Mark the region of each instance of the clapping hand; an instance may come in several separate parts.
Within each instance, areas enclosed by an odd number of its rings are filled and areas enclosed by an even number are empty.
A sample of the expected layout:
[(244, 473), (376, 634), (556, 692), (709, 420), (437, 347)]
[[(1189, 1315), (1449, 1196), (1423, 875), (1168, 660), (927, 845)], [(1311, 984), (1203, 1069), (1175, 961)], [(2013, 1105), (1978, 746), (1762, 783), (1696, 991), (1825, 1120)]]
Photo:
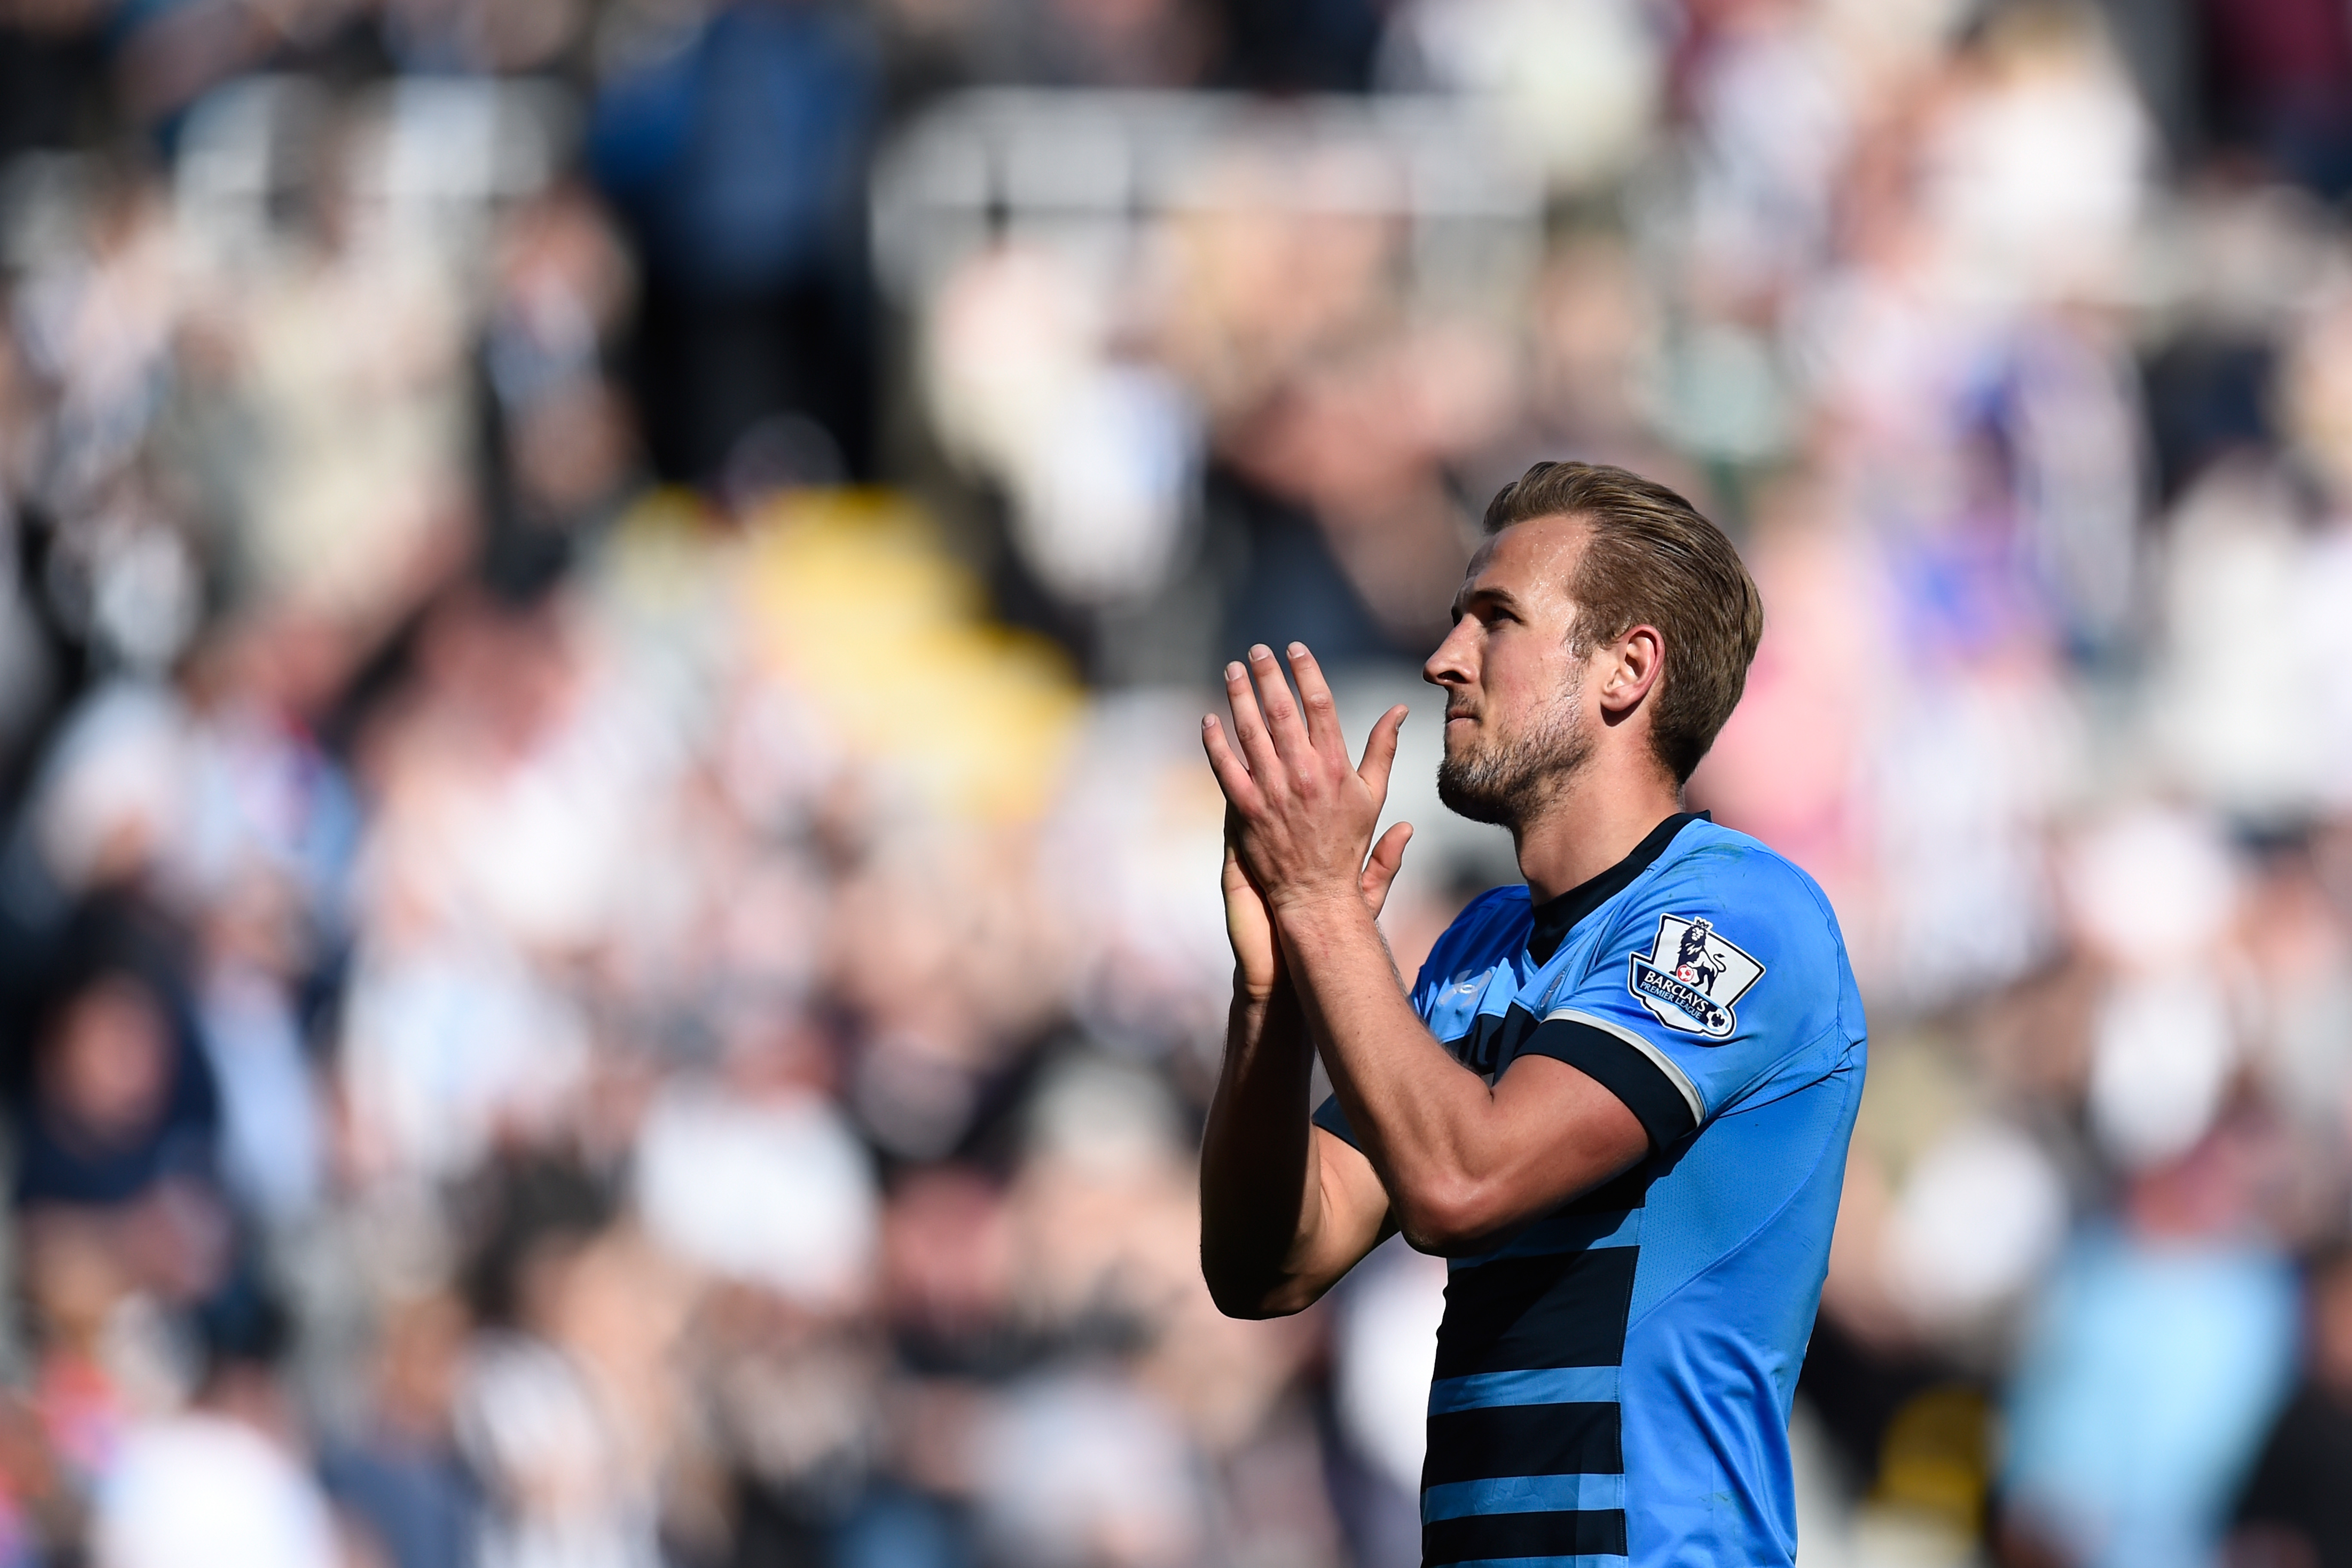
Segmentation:
[(1225, 675), (1238, 754), (1216, 716), (1203, 719), (1203, 743), (1227, 803), (1223, 890), (1240, 990), (1255, 1000), (1269, 996), (1283, 975), (1274, 916), (1280, 907), (1345, 895), (1358, 897), (1377, 916), (1397, 873), (1412, 827), (1399, 822), (1372, 844), (1406, 708), (1394, 706), (1374, 725), (1360, 763), (1349, 764), (1330, 690), (1311, 654), (1295, 642), (1288, 651), (1303, 702), (1294, 700), (1272, 651), (1261, 645), (1251, 649), (1249, 668), (1231, 664)]

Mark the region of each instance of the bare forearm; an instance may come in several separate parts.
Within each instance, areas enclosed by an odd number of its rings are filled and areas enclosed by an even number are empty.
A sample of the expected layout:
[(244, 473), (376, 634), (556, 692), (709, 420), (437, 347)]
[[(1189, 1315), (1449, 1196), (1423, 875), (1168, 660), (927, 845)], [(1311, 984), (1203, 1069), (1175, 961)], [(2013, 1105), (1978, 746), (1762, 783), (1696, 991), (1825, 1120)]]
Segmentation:
[(1491, 1088), (1437, 1045), (1405, 994), (1378, 930), (1363, 909), (1334, 902), (1292, 907), (1276, 917), (1289, 968), (1307, 1023), (1358, 1141), (1389, 1190), (1396, 1220), (1415, 1247), (1447, 1251), (1476, 1233), (1510, 1218), (1511, 1146)]
[(1205, 1129), (1202, 1156), (1202, 1252), (1203, 1275), (1221, 1309), (1233, 1315), (1254, 1316), (1282, 1310), (1276, 1300), (1294, 1270), (1302, 1238), (1313, 1228), (1317, 1156), (1305, 1109), (1313, 1056), (1295, 991), (1286, 983), (1262, 1000), (1236, 992), (1230, 1016), (1225, 1056)]
[[(1522, 1056), (1490, 1086), (1438, 1046), (1406, 999), (1373, 921), (1371, 887), (1393, 877), (1407, 829), (1401, 823), (1374, 840), (1403, 709), (1391, 709), (1367, 741), (1362, 763), (1350, 769), (1328, 687), (1305, 647), (1288, 650), (1300, 691), (1294, 702), (1271, 648), (1253, 647), (1250, 670), (1229, 665), (1225, 683), (1235, 723), (1231, 741), (1213, 714), (1203, 720), (1203, 744), (1228, 804), (1227, 916), (1241, 954), (1287, 975), (1362, 1147), (1309, 1131), (1315, 1166), (1286, 1140), (1279, 1170), (1235, 1152), (1223, 1142), (1204, 1168), (1204, 1210), (1215, 1211), (1214, 1244), (1262, 1269), (1271, 1241), (1237, 1223), (1235, 1172), (1298, 1175), (1303, 1197), (1286, 1276), (1321, 1276), (1300, 1258), (1346, 1257), (1345, 1268), (1391, 1215), (1423, 1250), (1450, 1251), (1540, 1214), (1634, 1163), (1649, 1136), (1627, 1104), (1579, 1068), (1539, 1053)], [(1227, 1064), (1235, 1098), (1262, 1068), (1252, 1050)], [(1286, 1083), (1298, 1086), (1305, 1061), (1286, 1056)]]

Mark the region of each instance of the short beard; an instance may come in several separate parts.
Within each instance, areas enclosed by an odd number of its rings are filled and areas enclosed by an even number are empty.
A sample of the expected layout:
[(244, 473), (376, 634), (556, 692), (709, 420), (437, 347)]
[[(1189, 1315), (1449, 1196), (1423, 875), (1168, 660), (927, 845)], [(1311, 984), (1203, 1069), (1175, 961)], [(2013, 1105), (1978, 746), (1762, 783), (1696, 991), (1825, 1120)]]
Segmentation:
[(1560, 787), (1590, 760), (1593, 750), (1592, 738), (1581, 721), (1580, 688), (1564, 692), (1524, 733), (1496, 739), (1472, 755), (1445, 755), (1437, 771), (1437, 788), (1442, 804), (1470, 821), (1504, 826), (1517, 835), (1549, 805)]

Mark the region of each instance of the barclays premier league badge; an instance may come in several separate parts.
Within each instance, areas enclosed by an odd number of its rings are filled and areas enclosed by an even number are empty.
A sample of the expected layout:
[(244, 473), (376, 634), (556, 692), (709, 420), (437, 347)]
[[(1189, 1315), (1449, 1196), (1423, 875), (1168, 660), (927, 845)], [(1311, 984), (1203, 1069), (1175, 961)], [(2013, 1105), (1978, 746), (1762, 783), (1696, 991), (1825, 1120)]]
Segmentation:
[(1764, 966), (1718, 933), (1706, 918), (1689, 919), (1669, 914), (1661, 916), (1657, 935), (1649, 954), (1633, 953), (1630, 958), (1629, 990), (1654, 1016), (1672, 1028), (1719, 1039), (1729, 1037), (1736, 1026), (1734, 1005), (1764, 973)]

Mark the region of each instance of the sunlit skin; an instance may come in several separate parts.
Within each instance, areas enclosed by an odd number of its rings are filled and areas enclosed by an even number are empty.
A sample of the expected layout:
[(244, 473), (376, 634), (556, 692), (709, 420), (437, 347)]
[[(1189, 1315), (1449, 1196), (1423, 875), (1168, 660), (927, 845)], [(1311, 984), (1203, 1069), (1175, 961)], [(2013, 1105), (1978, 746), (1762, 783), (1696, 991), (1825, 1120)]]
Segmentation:
[(1507, 743), (1564, 691), (1591, 694), (1578, 704), (1578, 722), (1591, 748), (1583, 765), (1551, 787), (1541, 807), (1513, 828), (1519, 868), (1538, 903), (1566, 891), (1614, 865), (1665, 816), (1681, 808), (1680, 787), (1653, 752), (1647, 700), (1664, 670), (1664, 638), (1645, 623), (1578, 658), (1569, 637), (1579, 608), (1567, 591), (1584, 545), (1584, 525), (1552, 518), (1517, 525), (1488, 540), (1470, 563), (1454, 605), (1454, 627), (1423, 666), (1423, 679), (1447, 691), (1444, 745), (1449, 761)]
[[(1224, 672), (1233, 722), (1204, 718), (1203, 744), (1228, 804), (1224, 893), (1237, 969), (1228, 1049), (1202, 1145), (1203, 1272), (1220, 1308), (1236, 1316), (1277, 1316), (1309, 1305), (1393, 1227), (1424, 1252), (1466, 1254), (1628, 1168), (1647, 1150), (1646, 1133), (1624, 1103), (1578, 1069), (1548, 1058), (1520, 1058), (1490, 1086), (1438, 1045), (1414, 1012), (1374, 922), (1412, 831), (1401, 823), (1372, 843), (1405, 710), (1395, 707), (1376, 722), (1359, 763), (1350, 763), (1328, 686), (1309, 650), (1293, 643), (1286, 651), (1296, 700), (1273, 650), (1260, 645)], [(1568, 592), (1585, 541), (1582, 523), (1555, 517), (1517, 524), (1489, 539), (1468, 567), (1451, 632), (1424, 666), (1424, 678), (1447, 691), (1446, 756), (1473, 761), (1552, 722), (1584, 736), (1579, 765), (1544, 776), (1514, 831), (1522, 873), (1540, 902), (1613, 866), (1680, 803), (1677, 784), (1651, 751), (1649, 703), (1668, 658), (1662, 635), (1645, 624), (1579, 655), (1570, 642), (1577, 607)], [(1307, 1123), (1302, 1113), (1313, 1051), (1318, 1050), (1363, 1152)], [(1266, 1194), (1297, 1192), (1297, 1209)]]

